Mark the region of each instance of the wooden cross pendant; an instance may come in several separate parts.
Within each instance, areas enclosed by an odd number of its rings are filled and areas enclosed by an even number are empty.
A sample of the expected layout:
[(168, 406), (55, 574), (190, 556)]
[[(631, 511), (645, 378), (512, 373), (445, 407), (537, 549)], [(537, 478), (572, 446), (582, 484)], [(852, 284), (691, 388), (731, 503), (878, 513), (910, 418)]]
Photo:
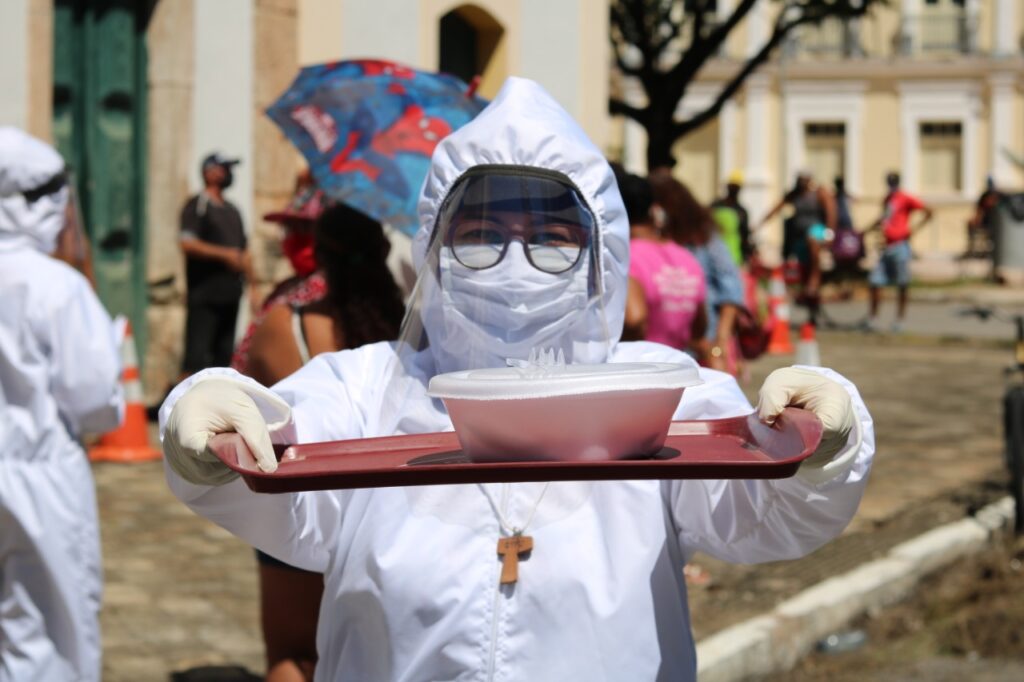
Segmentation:
[(533, 547), (533, 537), (521, 535), (517, 533), (509, 537), (503, 537), (498, 540), (497, 551), (502, 557), (502, 570), (499, 584), (514, 584), (518, 578), (518, 565), (520, 555), (530, 552)]

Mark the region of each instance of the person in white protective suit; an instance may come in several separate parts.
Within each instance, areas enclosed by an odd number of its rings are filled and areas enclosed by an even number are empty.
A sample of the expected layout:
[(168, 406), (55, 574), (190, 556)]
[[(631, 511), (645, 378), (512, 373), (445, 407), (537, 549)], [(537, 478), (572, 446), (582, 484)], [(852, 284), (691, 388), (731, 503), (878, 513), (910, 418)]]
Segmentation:
[(120, 363), (115, 328), (84, 276), (66, 264), (50, 257), (64, 224), (70, 193), (62, 158), (53, 148), (15, 128), (0, 127), (0, 440), (0, 682), (99, 681), (101, 648), (98, 618), (101, 592), (100, 548), (94, 486), (89, 463), (78, 440), (82, 433), (107, 431), (119, 425), (124, 407), (120, 384)]
[[(829, 370), (794, 368), (775, 372), (762, 389), (761, 415), (769, 420), (789, 403), (813, 409), (826, 426), (822, 444), (793, 479), (773, 481), (651, 481), (462, 485), (260, 495), (252, 493), (205, 448), (213, 433), (239, 431), (267, 472), (277, 468), (270, 442), (310, 442), (452, 429), (443, 404), (426, 395), (426, 382), (437, 373), (525, 360), (533, 347), (561, 350), (573, 362), (694, 362), (677, 350), (651, 343), (619, 343), (627, 285), (629, 227), (610, 166), (563, 109), (535, 82), (510, 78), (494, 101), (470, 123), (443, 140), (435, 151), (419, 204), (421, 227), (413, 245), (419, 277), (400, 340), (319, 356), (270, 391), (226, 369), (206, 370), (174, 389), (161, 411), (169, 485), (192, 509), (280, 560), (326, 574), (319, 622), (316, 680), (694, 680), (696, 659), (681, 568), (697, 549), (731, 562), (758, 562), (800, 557), (839, 534), (857, 509), (873, 455), (871, 420), (853, 385)], [(748, 414), (752, 409), (730, 376), (701, 369), (704, 385), (687, 389), (675, 418), (706, 419)], [(515, 583), (499, 584), (502, 563), (495, 542), (519, 532), (533, 537), (533, 551), (519, 565)]]

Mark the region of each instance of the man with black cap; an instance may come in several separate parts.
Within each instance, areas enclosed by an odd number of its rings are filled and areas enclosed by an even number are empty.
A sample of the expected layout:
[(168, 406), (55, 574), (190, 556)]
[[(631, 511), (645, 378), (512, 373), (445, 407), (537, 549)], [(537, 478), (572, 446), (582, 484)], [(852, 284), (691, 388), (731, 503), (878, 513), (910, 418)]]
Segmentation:
[(236, 320), (243, 281), (253, 282), (251, 266), (241, 214), (235, 206), (224, 198), (223, 193), (233, 182), (232, 167), (240, 162), (213, 152), (203, 159), (201, 166), (204, 188), (200, 193), (189, 199), (182, 210), (180, 244), (186, 259), (187, 311), (183, 374), (187, 376), (207, 367), (227, 365), (231, 358)]

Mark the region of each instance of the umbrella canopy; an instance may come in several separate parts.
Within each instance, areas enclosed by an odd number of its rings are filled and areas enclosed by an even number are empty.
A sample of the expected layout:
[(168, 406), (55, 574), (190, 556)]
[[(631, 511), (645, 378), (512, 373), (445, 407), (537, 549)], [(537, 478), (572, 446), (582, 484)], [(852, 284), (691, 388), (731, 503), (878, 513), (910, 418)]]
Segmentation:
[(375, 60), (354, 60), (304, 67), (287, 91), (266, 112), (295, 146), (303, 153), (318, 184), (328, 195), (410, 235), (417, 229), (416, 203), (434, 148), (441, 139), (473, 118), (487, 103), (473, 94), (464, 82), (451, 75), (418, 71), (392, 62)]

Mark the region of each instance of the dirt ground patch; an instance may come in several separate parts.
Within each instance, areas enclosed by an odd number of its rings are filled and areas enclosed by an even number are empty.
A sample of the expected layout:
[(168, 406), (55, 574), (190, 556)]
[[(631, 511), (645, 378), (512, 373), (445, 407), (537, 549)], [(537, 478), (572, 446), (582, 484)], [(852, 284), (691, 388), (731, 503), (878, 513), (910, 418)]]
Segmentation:
[(695, 560), (711, 574), (712, 582), (706, 587), (691, 586), (689, 594), (694, 632), (699, 639), (732, 625), (770, 610), (783, 600), (814, 584), (851, 570), (864, 563), (882, 557), (894, 546), (932, 528), (964, 518), (1007, 494), (1002, 471), (996, 470), (986, 479), (964, 486), (953, 494), (945, 494), (919, 503), (902, 513), (885, 520), (873, 522), (870, 529), (846, 534), (801, 561), (787, 561), (756, 565), (736, 565), (718, 561), (703, 555), (696, 555)]
[(1004, 539), (998, 545), (983, 553), (967, 559), (926, 579), (910, 600), (866, 616), (850, 627), (866, 632), (868, 642), (859, 649), (839, 654), (813, 653), (793, 671), (762, 679), (766, 682), (843, 682), (857, 680), (915, 681), (920, 680), (978, 680), (996, 682), (1024, 679), (1024, 562), (1024, 539)]

